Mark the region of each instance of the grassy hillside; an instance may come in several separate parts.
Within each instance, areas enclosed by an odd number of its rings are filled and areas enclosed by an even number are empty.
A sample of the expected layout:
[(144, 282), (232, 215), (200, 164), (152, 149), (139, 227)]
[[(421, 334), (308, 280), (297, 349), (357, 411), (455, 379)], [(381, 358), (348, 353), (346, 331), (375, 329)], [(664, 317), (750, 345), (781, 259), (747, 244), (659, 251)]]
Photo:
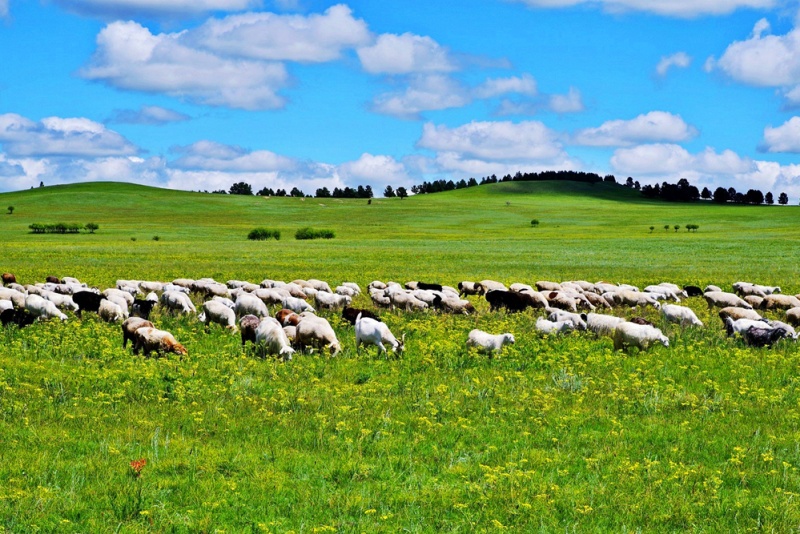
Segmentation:
[[(800, 230), (796, 223), (800, 208), (668, 204), (644, 200), (627, 188), (602, 184), (540, 182), (499, 184), (404, 199), (374, 199), (370, 206), (365, 200), (270, 198), (201, 194), (114, 183), (93, 183), (43, 188), (0, 195), (0, 206), (15, 205), (14, 215), (0, 214), (0, 230), (3, 235), (3, 269), (21, 274), (24, 279), (39, 279), (49, 274), (73, 275), (97, 284), (110, 284), (114, 277), (158, 278), (213, 276), (219, 278), (275, 278), (320, 277), (338, 281), (352, 270), (360, 282), (378, 279), (433, 279), (452, 284), (462, 279), (498, 278), (505, 281), (574, 278), (644, 281), (671, 279), (686, 283), (727, 282), (744, 277), (768, 283), (788, 283), (798, 276), (796, 257), (800, 257)], [(29, 234), (29, 223), (96, 222), (101, 228), (96, 235), (46, 236)], [(294, 231), (304, 225), (334, 229), (337, 238), (326, 242), (295, 242)], [(279, 228), (284, 234), (280, 242), (247, 242), (247, 231), (258, 226)], [(701, 225), (698, 233), (689, 233), (682, 227), (690, 223)], [(682, 226), (679, 232), (663, 230), (665, 224)], [(542, 221), (537, 229), (529, 224), (533, 218)]]

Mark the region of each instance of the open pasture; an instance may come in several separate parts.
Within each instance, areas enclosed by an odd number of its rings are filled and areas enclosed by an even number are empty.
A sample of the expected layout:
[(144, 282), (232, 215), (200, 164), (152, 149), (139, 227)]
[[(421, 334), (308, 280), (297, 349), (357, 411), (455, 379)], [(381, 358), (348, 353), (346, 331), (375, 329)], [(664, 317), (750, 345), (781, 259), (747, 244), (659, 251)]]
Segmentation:
[[(378, 356), (373, 348), (355, 352), (352, 326), (327, 313), (345, 349), (338, 358), (298, 354), (286, 365), (242, 350), (239, 337), (213, 325), (208, 330), (194, 318), (154, 313), (153, 321), (187, 345), (189, 357), (143, 358), (122, 349), (120, 328), (93, 317), (0, 330), (0, 525), (8, 532), (375, 532), (752, 531), (791, 531), (800, 525), (800, 390), (798, 345), (784, 340), (771, 350), (751, 349), (726, 336), (716, 315), (700, 297), (687, 300), (707, 327), (700, 329), (664, 325), (655, 310), (641, 312), (670, 336), (670, 346), (627, 354), (613, 351), (611, 340), (583, 332), (548, 338), (534, 332), (535, 313), (489, 312), (485, 300), (471, 297), (479, 313), (470, 317), (381, 311), (394, 334), (406, 333), (406, 351), (401, 358)], [(634, 200), (630, 191), (598, 184), (501, 184), (404, 200), (347, 201), (216, 196), (163, 191), (118, 184), (91, 184), (0, 195), (16, 212), (0, 216), (2, 267), (26, 283), (50, 275), (71, 275), (96, 286), (112, 286), (117, 278), (170, 279), (180, 276), (248, 279), (322, 278), (331, 282), (422, 279), (455, 285), (459, 280), (491, 278), (510, 283), (584, 278), (645, 285), (662, 281), (725, 287), (740, 279), (783, 286), (784, 293), (799, 293), (797, 209), (674, 205)], [(517, 341), (492, 360), (464, 349), (470, 329), (514, 333)], [(27, 234), (27, 224), (59, 222), (97, 222), (99, 233), (61, 236)], [(335, 240), (296, 243), (290, 236), (303, 225), (334, 229)], [(247, 242), (246, 233), (257, 225), (282, 229), (281, 241)], [(698, 233), (664, 231), (664, 224), (699, 224)], [(353, 305), (372, 307), (363, 295)]]

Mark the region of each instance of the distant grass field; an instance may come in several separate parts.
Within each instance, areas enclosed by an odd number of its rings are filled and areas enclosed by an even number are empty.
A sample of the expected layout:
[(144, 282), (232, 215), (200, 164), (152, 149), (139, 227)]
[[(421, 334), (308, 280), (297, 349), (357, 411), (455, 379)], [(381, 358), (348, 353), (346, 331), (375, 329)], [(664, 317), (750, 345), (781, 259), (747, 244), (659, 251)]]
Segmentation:
[[(784, 341), (772, 350), (748, 348), (724, 335), (718, 318), (699, 297), (685, 301), (707, 325), (701, 330), (665, 325), (655, 310), (639, 311), (669, 334), (671, 347), (627, 354), (613, 351), (611, 341), (585, 332), (545, 338), (532, 331), (537, 313), (489, 312), (485, 300), (472, 297), (479, 314), (466, 316), (380, 311), (395, 334), (406, 333), (407, 351), (399, 358), (378, 356), (373, 348), (355, 352), (353, 330), (333, 313), (327, 314), (345, 348), (339, 357), (297, 354), (289, 364), (257, 357), (232, 334), (214, 325), (207, 329), (195, 319), (154, 313), (153, 321), (187, 346), (188, 357), (142, 358), (121, 347), (120, 329), (94, 317), (0, 329), (0, 532), (297, 532), (791, 532), (800, 526), (800, 352), (796, 343)], [(105, 288), (120, 278), (164, 279), (211, 276), (219, 280), (321, 278), (331, 282), (418, 279), (454, 284), (463, 279), (493, 278), (506, 282), (575, 278), (646, 284), (663, 281), (727, 285), (739, 279), (782, 285), (785, 293), (800, 293), (797, 268), (800, 208), (678, 205), (644, 201), (626, 188), (558, 183), (510, 183), (414, 198), (349, 201), (221, 196), (158, 190), (123, 184), (88, 184), (0, 194), (0, 207), (14, 205), (14, 215), (0, 214), (0, 271), (14, 271), (22, 283), (65, 274)], [(471, 328), (514, 333), (518, 342), (493, 359), (464, 350), (464, 341)], [(26, 227), (33, 222), (95, 222), (101, 227), (95, 235), (31, 235)], [(294, 241), (294, 231), (305, 226), (335, 230), (333, 240)], [(281, 241), (248, 242), (247, 233), (256, 226), (280, 229)], [(664, 231), (664, 224), (699, 224), (698, 233)], [(130, 462), (147, 460), (137, 475)], [(372, 306), (363, 294), (354, 304)]]

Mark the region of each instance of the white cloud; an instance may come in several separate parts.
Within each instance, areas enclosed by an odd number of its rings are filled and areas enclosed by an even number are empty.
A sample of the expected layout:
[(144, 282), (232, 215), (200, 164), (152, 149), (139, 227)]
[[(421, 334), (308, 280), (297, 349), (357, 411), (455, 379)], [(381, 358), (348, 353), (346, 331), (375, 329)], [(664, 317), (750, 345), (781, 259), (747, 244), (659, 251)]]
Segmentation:
[(798, 86), (800, 86), (800, 28), (796, 27), (785, 35), (763, 35), (770, 28), (767, 20), (760, 20), (756, 24), (750, 37), (746, 40), (732, 43), (718, 60), (711, 58), (706, 62), (706, 70), (718, 69), (734, 80), (749, 85), (761, 87), (777, 87), (783, 90), (789, 104), (797, 104), (800, 100)]
[(567, 113), (576, 113), (584, 110), (581, 94), (576, 88), (571, 87), (567, 95), (552, 95), (549, 100), (550, 108), (554, 112), (562, 114)]
[(794, 116), (782, 125), (777, 127), (766, 126), (764, 133), (764, 140), (761, 148), (767, 152), (780, 153), (800, 153), (800, 117)]
[(142, 16), (161, 16), (171, 18), (185, 16), (196, 16), (203, 13), (214, 11), (240, 11), (261, 6), (261, 0), (56, 0), (57, 3), (68, 9), (82, 13), (114, 19), (136, 18)]
[(671, 67), (682, 68), (687, 68), (691, 65), (692, 59), (689, 55), (684, 52), (678, 52), (669, 56), (663, 56), (656, 67), (656, 73), (661, 77), (665, 77)]
[(448, 50), (429, 37), (406, 33), (401, 35), (389, 34), (381, 34), (373, 45), (360, 48), (356, 51), (365, 71), (372, 74), (393, 74), (436, 73), (451, 72), (457, 70), (457, 65), (450, 55)]
[(36, 122), (16, 114), (0, 115), (0, 144), (7, 155), (14, 157), (88, 157), (134, 155), (139, 149), (118, 133), (108, 129), (103, 125), (84, 118), (69, 118), (49, 117)]
[(174, 150), (182, 155), (171, 163), (171, 167), (184, 170), (223, 171), (228, 173), (251, 172), (266, 172), (289, 171), (297, 169), (298, 165), (296, 161), (266, 150), (248, 151), (242, 148), (225, 145), (211, 141), (200, 141), (187, 147), (178, 148)]
[(456, 153), (462, 159), (468, 158), (484, 160), (515, 161), (534, 161), (549, 163), (565, 159), (565, 154), (556, 134), (539, 121), (529, 121), (517, 123), (505, 121), (495, 122), (473, 122), (454, 128), (428, 123), (424, 125), (422, 137), (417, 143), (418, 147), (432, 150), (437, 152)]
[(224, 56), (264, 60), (308, 62), (325, 62), (339, 59), (344, 48), (352, 48), (368, 43), (371, 39), (367, 24), (362, 20), (354, 18), (349, 7), (340, 4), (330, 7), (324, 14), (300, 15), (279, 15), (271, 13), (250, 13), (229, 16), (223, 19), (211, 19), (195, 30), (189, 32), (182, 37), (184, 43), (208, 50)]
[(535, 79), (529, 74), (524, 74), (519, 77), (514, 77), (487, 79), (484, 83), (477, 87), (473, 92), (477, 98), (488, 99), (506, 94), (513, 93), (532, 97), (537, 95), (537, 84)]
[(743, 8), (762, 9), (767, 9), (777, 5), (777, 0), (513, 0), (532, 7), (553, 8), (560, 8), (580, 5), (599, 6), (610, 12), (643, 11), (666, 16), (689, 18), (705, 15), (724, 15)]
[(150, 125), (161, 125), (176, 122), (181, 122), (191, 119), (188, 115), (158, 106), (143, 106), (138, 110), (114, 110), (113, 114), (108, 120), (108, 122), (115, 123), (139, 124)]
[(376, 97), (372, 105), (373, 112), (409, 119), (418, 118), (420, 113), (426, 111), (461, 107), (469, 104), (472, 100), (468, 89), (449, 77), (441, 75), (420, 75), (412, 78), (408, 87), (402, 92), (385, 93)]
[(203, 104), (248, 109), (266, 109), (282, 107), (286, 101), (276, 92), (286, 85), (288, 76), (283, 64), (241, 60), (232, 60), (186, 46), (181, 42), (184, 33), (152, 35), (149, 30), (134, 22), (115, 22), (106, 26), (97, 37), (97, 49), (89, 65), (79, 72), (85, 78), (104, 82), (117, 88), (154, 93), (163, 93)]
[(685, 141), (695, 136), (697, 132), (695, 128), (685, 123), (680, 116), (661, 111), (655, 111), (643, 114), (631, 120), (614, 120), (603, 123), (600, 127), (581, 130), (576, 133), (573, 139), (574, 144), (589, 146), (627, 146), (640, 143), (653, 142), (676, 142)]
[(357, 160), (339, 165), (339, 174), (347, 183), (368, 184), (376, 188), (376, 193), (379, 193), (378, 188), (383, 189), (385, 185), (400, 186), (411, 186), (411, 180), (404, 165), (390, 156), (365, 153)]

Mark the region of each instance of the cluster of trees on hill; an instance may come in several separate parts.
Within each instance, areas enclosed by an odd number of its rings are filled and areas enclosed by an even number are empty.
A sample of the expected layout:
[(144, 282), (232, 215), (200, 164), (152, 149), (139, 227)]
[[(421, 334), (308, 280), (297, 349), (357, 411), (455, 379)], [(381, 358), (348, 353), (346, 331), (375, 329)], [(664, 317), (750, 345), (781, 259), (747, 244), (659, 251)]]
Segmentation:
[[(684, 177), (675, 184), (666, 183), (642, 186), (629, 176), (620, 186), (628, 187), (640, 191), (645, 198), (659, 199), (672, 202), (690, 202), (702, 199), (722, 204), (727, 203), (758, 205), (763, 204), (772, 205), (775, 201), (771, 191), (764, 194), (756, 189), (750, 189), (746, 192), (738, 192), (733, 188), (718, 187), (713, 193), (706, 187), (701, 191)], [(410, 191), (414, 194), (428, 194), (502, 182), (529, 181), (570, 181), (594, 184), (599, 183), (617, 184), (616, 176), (612, 175), (601, 176), (595, 173), (572, 171), (545, 171), (530, 173), (517, 172), (513, 177), (509, 174), (499, 178), (495, 175), (484, 177), (479, 181), (475, 178), (463, 179), (457, 181), (441, 179), (412, 186)], [(370, 199), (374, 197), (372, 186), (360, 186), (356, 188), (346, 187), (342, 189), (336, 187), (332, 192), (326, 187), (318, 188), (313, 196), (320, 198)], [(295, 186), (288, 193), (283, 189), (274, 190), (266, 187), (254, 194), (261, 196), (296, 197), (311, 197)], [(228, 191), (222, 190), (212, 191), (219, 194), (253, 195), (252, 186), (244, 182), (239, 182), (232, 185)], [(404, 186), (394, 188), (389, 184), (382, 193), (385, 198), (398, 197), (402, 199), (407, 197), (409, 192)], [(783, 192), (778, 195), (778, 204), (784, 205), (789, 203), (788, 196)]]

